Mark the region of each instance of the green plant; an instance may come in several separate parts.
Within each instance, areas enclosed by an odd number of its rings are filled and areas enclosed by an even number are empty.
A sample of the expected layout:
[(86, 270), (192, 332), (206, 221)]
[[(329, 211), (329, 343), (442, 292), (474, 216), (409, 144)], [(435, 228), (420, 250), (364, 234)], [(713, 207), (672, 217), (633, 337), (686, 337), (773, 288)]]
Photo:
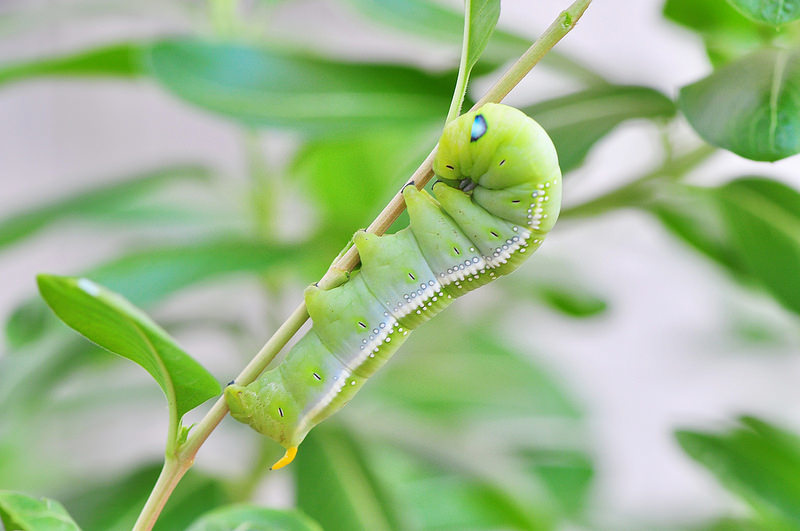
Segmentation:
[[(52, 495), (64, 503), (0, 491), (0, 517), (8, 529), (182, 529), (227, 529), (246, 522), (258, 529), (318, 529), (362, 529), (550, 529), (569, 521), (595, 527), (587, 499), (596, 466), (582, 435), (587, 432), (585, 408), (506, 336), (504, 325), (533, 302), (578, 319), (604, 315), (609, 307), (602, 296), (559, 274), (533, 271), (498, 287), (476, 315), (441, 315), (438, 327), (452, 331), (445, 339), (431, 327), (359, 397), (349, 414), (314, 430), (294, 468), (296, 505), (303, 513), (248, 506), (277, 450), (259, 439), (247, 472), (228, 478), (191, 470), (195, 455), (228, 411), (221, 398), (200, 419), (194, 409), (220, 393), (220, 382), (170, 336), (188, 328), (219, 331), (249, 347), (260, 333), (218, 313), (156, 323), (135, 306), (153, 309), (167, 297), (235, 275), (251, 279), (269, 303), (275, 333), (235, 380), (239, 385), (254, 381), (309, 317), (303, 304), (285, 320), (279, 301), (298, 298), (296, 283), (317, 277), (324, 288), (358, 264), (356, 246), (345, 247), (330, 267), (324, 267), (384, 200), (389, 202), (367, 229), (377, 234), (392, 231), (405, 206), (397, 190), (410, 179), (421, 189), (432, 176), (433, 146), (443, 123), (458, 116), (465, 101), (473, 107), (503, 99), (539, 60), (581, 87), (570, 94), (521, 107), (553, 137), (569, 191), (569, 173), (581, 167), (594, 147), (620, 124), (647, 119), (663, 133), (663, 159), (641, 175), (563, 211), (564, 222), (577, 224), (623, 208), (639, 210), (725, 270), (734, 282), (769, 295), (791, 314), (800, 313), (800, 196), (796, 189), (764, 175), (728, 179), (714, 187), (691, 185), (689, 177), (714, 154), (726, 149), (750, 160), (775, 161), (800, 152), (800, 65), (799, 2), (716, 0), (667, 0), (664, 15), (701, 36), (714, 69), (707, 78), (682, 88), (676, 102), (652, 87), (615, 85), (592, 68), (550, 49), (574, 26), (591, 0), (577, 0), (529, 47), (529, 40), (496, 28), (500, 0), (467, 0), (464, 15), (431, 0), (342, 1), (335, 4), (403, 33), (462, 44), (458, 70), (431, 72), (412, 65), (355, 63), (292, 49), (260, 34), (262, 26), (281, 6), (275, 1), (243, 6), (232, 0), (211, 0), (202, 10), (211, 24), (193, 36), (124, 41), (63, 56), (0, 66), (0, 87), (42, 78), (147, 80), (184, 102), (238, 124), (251, 179), (239, 193), (247, 198), (234, 214), (216, 203), (220, 178), (202, 163), (159, 168), (0, 220), (0, 250), (68, 221), (120, 231), (158, 226), (161, 233), (141, 249), (125, 252), (75, 277), (39, 276), (39, 291), (58, 317), (96, 344), (141, 365), (158, 382), (170, 405), (165, 463), (160, 472), (148, 463), (113, 480), (94, 473), (80, 489), (67, 490), (75, 471), (46, 469), (42, 438), (48, 424), (87, 422), (72, 412), (123, 411), (140, 387), (111, 383), (117, 362), (63, 329), (38, 299), (22, 303), (6, 322), (9, 352), (0, 359), (0, 487)], [(689, 455), (704, 464), (754, 510), (734, 523), (722, 519), (716, 528), (796, 529), (791, 476), (798, 467), (792, 433), (750, 417), (727, 435), (680, 431), (677, 439)], [(284, 233), (282, 207), (297, 195), (306, 195), (319, 223), (300, 236)], [(285, 167), (263, 156), (260, 129), (292, 131), (300, 147)], [(553, 444), (538, 442), (526, 429), (531, 419), (557, 419), (571, 434)], [(472, 106), (469, 78), (506, 71)], [(680, 111), (703, 140), (692, 138), (688, 147), (671, 133)], [(193, 194), (206, 197), (195, 204), (173, 199)], [(6, 14), (9, 28), (25, 14)], [(380, 404), (381, 415), (369, 414), (369, 404)], [(177, 10), (200, 10), (177, 2)], [(509, 70), (500, 66), (518, 57)]]

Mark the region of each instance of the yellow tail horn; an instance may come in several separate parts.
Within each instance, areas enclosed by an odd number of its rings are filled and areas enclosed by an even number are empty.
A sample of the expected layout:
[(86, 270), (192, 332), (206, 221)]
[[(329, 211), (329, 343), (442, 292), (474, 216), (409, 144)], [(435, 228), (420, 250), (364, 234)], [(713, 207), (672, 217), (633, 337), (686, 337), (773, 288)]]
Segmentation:
[(274, 464), (270, 468), (270, 470), (276, 470), (281, 468), (291, 463), (294, 459), (297, 453), (298, 447), (291, 447), (286, 450), (285, 455)]

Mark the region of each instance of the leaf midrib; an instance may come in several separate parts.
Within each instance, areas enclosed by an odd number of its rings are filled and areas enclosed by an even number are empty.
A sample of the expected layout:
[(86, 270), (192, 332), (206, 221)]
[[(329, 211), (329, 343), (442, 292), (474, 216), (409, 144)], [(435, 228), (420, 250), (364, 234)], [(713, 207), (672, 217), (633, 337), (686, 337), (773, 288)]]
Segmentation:
[(768, 140), (770, 148), (774, 150), (777, 148), (775, 144), (778, 122), (778, 102), (780, 95), (781, 89), (785, 79), (785, 75), (786, 65), (788, 61), (788, 53), (785, 49), (777, 52), (773, 69), (772, 81), (770, 91), (770, 99), (769, 103), (770, 119)]
[(170, 424), (179, 421), (180, 414), (177, 410), (177, 402), (174, 382), (166, 366), (160, 356), (158, 351), (139, 325), (136, 321), (132, 319), (126, 314), (122, 313), (123, 319), (129, 323), (144, 342), (146, 346), (151, 352), (165, 380), (164, 389), (170, 409), (170, 416), (172, 417), (174, 411), (175, 418), (170, 418)]

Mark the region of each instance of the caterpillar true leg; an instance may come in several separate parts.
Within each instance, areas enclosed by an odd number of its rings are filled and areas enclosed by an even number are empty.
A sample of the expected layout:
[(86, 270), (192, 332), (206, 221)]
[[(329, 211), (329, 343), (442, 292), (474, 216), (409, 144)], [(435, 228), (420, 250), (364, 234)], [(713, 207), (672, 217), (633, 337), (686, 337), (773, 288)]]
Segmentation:
[(503, 105), (488, 104), (451, 122), (444, 130), (433, 166), (439, 181), (432, 187), (437, 199), (409, 184), (402, 189), (410, 219), (410, 226), (394, 234), (379, 236), (360, 231), (352, 238), (360, 254), (362, 266), (348, 276), (343, 274), (340, 285), (324, 290), (314, 285), (306, 289), (305, 301), (314, 326), (288, 353), (283, 362), (247, 386), (230, 385), (224, 390), (232, 416), (282, 444), (288, 451), (272, 468), (280, 468), (292, 462), (307, 431), (345, 405), (369, 377), (395, 352), (411, 331), (450, 304), (453, 299), (515, 269), (538, 247), (559, 213), (561, 179), (555, 149), (540, 125), (517, 110)]

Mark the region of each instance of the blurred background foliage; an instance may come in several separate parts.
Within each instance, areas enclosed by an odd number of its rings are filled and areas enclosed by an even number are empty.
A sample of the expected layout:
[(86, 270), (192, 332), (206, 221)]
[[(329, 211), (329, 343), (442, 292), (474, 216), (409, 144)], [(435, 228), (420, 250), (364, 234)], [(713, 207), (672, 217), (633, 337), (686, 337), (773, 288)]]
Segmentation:
[[(58, 79), (84, 86), (101, 82), (148, 83), (192, 111), (237, 126), (244, 179), (233, 179), (199, 160), (119, 170), (119, 176), (98, 176), (91, 185), (1, 214), (0, 261), (13, 259), (12, 248), (65, 229), (116, 244), (114, 253), (84, 269), (54, 272), (83, 275), (155, 313), (160, 324), (188, 345), (223, 345), (223, 353), (201, 359), (222, 384), (230, 379), (299, 300), (302, 286), (318, 278), (357, 228), (366, 226), (430, 150), (445, 118), (456, 75), (457, 55), (447, 67), (432, 69), (414, 60), (369, 60), (332, 50), (301, 23), (315, 16), (316, 3), (267, 0), (153, 1), (134, 3), (75, 0), (67, 2), (9, 2), (0, 7), (0, 34), (10, 39), (53, 23), (66, 26), (109, 17), (182, 21), (185, 32), (158, 32), (143, 39), (107, 40), (93, 47), (6, 61), (0, 67), (0, 91)], [(546, 311), (575, 322), (566, 329), (581, 335), (583, 321), (599, 321), (613, 308), (613, 295), (596, 291), (565, 264), (536, 263), (484, 289), (420, 330), (344, 411), (312, 432), (292, 468), (272, 475), (265, 470), (280, 452), (276, 445), (227, 420), (172, 497), (155, 529), (227, 529), (243, 517), (262, 519), (263, 528), (332, 530), (597, 529), (800, 530), (800, 438), (789, 429), (752, 416), (698, 430), (674, 429), (679, 447), (739, 502), (731, 512), (698, 522), (676, 514), (671, 521), (630, 521), (591, 502), (601, 469), (585, 392), (568, 387), (521, 337), (547, 334), (530, 321)], [(662, 16), (704, 46), (709, 60), (707, 76), (670, 95), (650, 87), (646, 78), (619, 85), (585, 61), (555, 50), (540, 67), (571, 87), (547, 99), (523, 94), (521, 108), (546, 127), (557, 146), (570, 199), (573, 171), (608, 172), (584, 167), (593, 148), (624, 123), (648, 121), (662, 139), (650, 168), (585, 200), (567, 202), (561, 224), (591, 223), (608, 211), (637, 209), (708, 260), (731, 284), (772, 297), (793, 320), (800, 314), (800, 196), (797, 187), (775, 179), (768, 164), (761, 173), (714, 176), (714, 185), (699, 184), (686, 177), (723, 149), (754, 161), (777, 161), (800, 150), (800, 2), (744, 0), (666, 0)], [(124, 450), (125, 462), (113, 459), (120, 436), (153, 424), (160, 428), (135, 443), (154, 443), (166, 421), (156, 389), (125, 362), (84, 341), (61, 325), (31, 289), (29, 299), (17, 301), (5, 322), (6, 347), (0, 360), (0, 488), (57, 499), (46, 506), (0, 491), (0, 513), (8, 526), (23, 525), (21, 511), (71, 515), (84, 530), (123, 530), (131, 527), (158, 474), (156, 452)], [(425, 0), (329, 0), (325, 6), (402, 42), (457, 50), (462, 30), (460, 3)], [(526, 49), (533, 37), (498, 28), (474, 73), (478, 87)], [(771, 332), (743, 324), (738, 331), (756, 345)], [(241, 308), (225, 294), (244, 291), (258, 295)], [(263, 511), (254, 505), (298, 508), (303, 513)], [(530, 8), (557, 12), (562, 3), (544, 2)], [(170, 311), (176, 299), (184, 301), (183, 312)]]

